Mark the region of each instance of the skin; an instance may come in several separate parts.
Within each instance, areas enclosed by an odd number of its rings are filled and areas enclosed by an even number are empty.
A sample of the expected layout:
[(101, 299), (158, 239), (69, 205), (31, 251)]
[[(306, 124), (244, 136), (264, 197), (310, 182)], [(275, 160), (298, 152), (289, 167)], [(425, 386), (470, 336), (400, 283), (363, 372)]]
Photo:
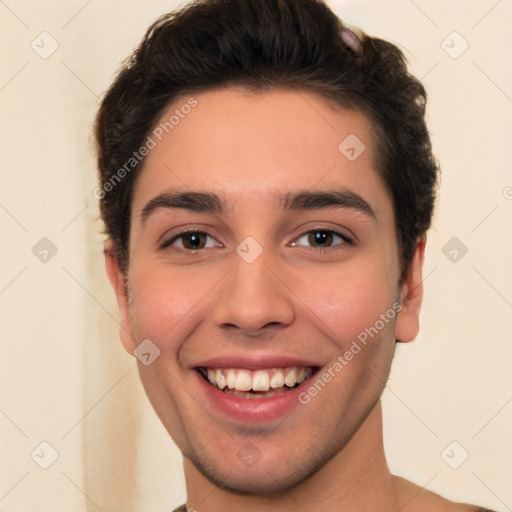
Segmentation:
[[(118, 267), (111, 241), (105, 247), (107, 272), (120, 304), (122, 345), (131, 353), (142, 340), (149, 338), (162, 352), (150, 366), (139, 365), (141, 380), (155, 410), (183, 454), (189, 508), (209, 512), (240, 510), (248, 511), (330, 510), (343, 511), (477, 511), (476, 507), (452, 503), (391, 474), (384, 457), (380, 396), (390, 369), (396, 341), (409, 342), (418, 334), (425, 238), (419, 239), (405, 282), (399, 283), (401, 267), (396, 239), (392, 201), (375, 168), (376, 151), (369, 120), (362, 114), (333, 106), (317, 95), (282, 90), (260, 93), (228, 88), (195, 95), (198, 105), (150, 152), (135, 187), (131, 211), (129, 267), (126, 276)], [(328, 369), (362, 331), (376, 322), (399, 299), (403, 309), (306, 405), (298, 404), (287, 417), (256, 425), (227, 417), (203, 400), (195, 367), (209, 357), (228, 353), (287, 354), (313, 361)], [(374, 215), (346, 206), (286, 212), (277, 195), (305, 191), (330, 191), (342, 188), (360, 196), (370, 205)], [(156, 208), (143, 220), (140, 215), (148, 203), (161, 193), (194, 191), (216, 194), (227, 203), (224, 213), (195, 212), (185, 208)], [(193, 253), (182, 244), (190, 238), (180, 239), (163, 249), (160, 245), (184, 228), (196, 228), (209, 234), (206, 247)], [(367, 148), (355, 161), (349, 161), (337, 148), (349, 134), (356, 134)], [(336, 236), (319, 252), (304, 233), (321, 228), (352, 238), (353, 245)], [(264, 251), (253, 263), (247, 264), (234, 250), (248, 235), (254, 238)], [(250, 441), (262, 456), (250, 469), (236, 455)], [(174, 103), (162, 120), (187, 99)]]

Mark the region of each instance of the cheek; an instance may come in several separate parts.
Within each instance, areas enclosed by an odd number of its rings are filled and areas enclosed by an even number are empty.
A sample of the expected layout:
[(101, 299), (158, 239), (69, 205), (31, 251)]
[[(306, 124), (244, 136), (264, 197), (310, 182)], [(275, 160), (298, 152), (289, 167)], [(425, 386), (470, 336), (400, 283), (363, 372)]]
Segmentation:
[(172, 348), (175, 344), (173, 340), (182, 339), (188, 330), (193, 328), (192, 324), (197, 323), (197, 316), (201, 310), (203, 302), (207, 299), (209, 293), (215, 286), (215, 280), (211, 273), (196, 272), (192, 269), (189, 271), (171, 272), (160, 265), (147, 264), (133, 269), (131, 276), (131, 287), (133, 291), (131, 303), (133, 328), (139, 340), (148, 338), (155, 342), (161, 350)]
[(332, 269), (328, 272), (320, 273), (309, 277), (307, 281), (301, 280), (297, 295), (303, 299), (305, 304), (318, 320), (319, 325), (326, 333), (335, 334), (340, 343), (344, 344), (354, 339), (368, 328), (375, 325), (378, 320), (391, 309), (395, 298), (389, 281), (388, 274), (379, 262), (371, 264), (347, 266), (342, 269)]

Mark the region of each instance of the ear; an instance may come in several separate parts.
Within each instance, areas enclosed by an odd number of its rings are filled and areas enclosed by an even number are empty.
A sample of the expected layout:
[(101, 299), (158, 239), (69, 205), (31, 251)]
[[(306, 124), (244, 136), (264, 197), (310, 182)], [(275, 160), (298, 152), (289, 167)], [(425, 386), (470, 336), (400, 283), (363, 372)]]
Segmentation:
[(404, 342), (412, 341), (417, 335), (419, 331), (419, 318), (423, 297), (423, 284), (422, 271), (424, 260), (426, 241), (426, 236), (424, 235), (418, 239), (412, 260), (405, 279), (400, 288), (400, 300), (402, 307), (397, 317), (395, 328), (395, 337), (397, 341)]
[(113, 288), (117, 298), (120, 314), (120, 336), (122, 344), (127, 352), (133, 355), (133, 352), (137, 345), (136, 340), (131, 325), (130, 308), (125, 273), (121, 270), (115, 248), (114, 243), (109, 238), (104, 245), (104, 251), (106, 270), (109, 280)]

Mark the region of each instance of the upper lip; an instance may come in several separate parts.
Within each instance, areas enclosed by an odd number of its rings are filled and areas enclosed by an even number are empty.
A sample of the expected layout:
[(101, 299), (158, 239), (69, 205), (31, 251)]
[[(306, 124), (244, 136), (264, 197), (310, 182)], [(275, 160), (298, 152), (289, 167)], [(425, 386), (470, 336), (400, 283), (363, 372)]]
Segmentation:
[(311, 360), (294, 357), (288, 355), (266, 354), (262, 353), (254, 354), (247, 354), (249, 353), (239, 354), (230, 353), (228, 354), (217, 355), (200, 362), (194, 368), (238, 368), (251, 370), (276, 368), (299, 367), (318, 368), (323, 365)]

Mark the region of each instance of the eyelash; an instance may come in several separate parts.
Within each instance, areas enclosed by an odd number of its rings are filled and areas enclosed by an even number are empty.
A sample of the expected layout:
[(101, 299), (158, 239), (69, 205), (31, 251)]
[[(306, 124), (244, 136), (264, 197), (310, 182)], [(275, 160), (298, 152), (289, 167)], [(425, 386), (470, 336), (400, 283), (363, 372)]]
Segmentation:
[(347, 244), (351, 246), (354, 245), (354, 241), (350, 238), (334, 230), (327, 228), (313, 228), (303, 233), (294, 239), (291, 246), (301, 246), (296, 243), (296, 241), (312, 233), (324, 233), (332, 235), (334, 237), (339, 237), (342, 241), (341, 243), (328, 247), (309, 247), (312, 252), (319, 253), (324, 253), (332, 251), (340, 248)]
[[(292, 246), (302, 247), (296, 243), (296, 241), (309, 234), (317, 232), (327, 233), (342, 239), (342, 243), (327, 248), (317, 247), (309, 247), (313, 252), (320, 253), (328, 252), (347, 244), (351, 246), (354, 245), (354, 241), (345, 235), (328, 228), (315, 228), (304, 232), (297, 237), (292, 242)], [(171, 246), (179, 239), (191, 234), (203, 234), (210, 238), (215, 239), (208, 232), (197, 229), (188, 229), (177, 233), (176, 233), (162, 243), (159, 249), (163, 250)], [(192, 254), (198, 254), (206, 249), (180, 249), (178, 250)]]

